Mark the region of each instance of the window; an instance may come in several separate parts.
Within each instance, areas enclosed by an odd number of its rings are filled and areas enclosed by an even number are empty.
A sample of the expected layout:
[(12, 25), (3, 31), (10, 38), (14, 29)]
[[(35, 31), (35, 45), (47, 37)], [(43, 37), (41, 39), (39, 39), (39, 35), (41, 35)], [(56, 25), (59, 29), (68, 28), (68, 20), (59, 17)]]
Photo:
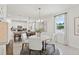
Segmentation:
[(65, 14), (63, 14), (55, 16), (55, 33), (62, 32), (60, 33), (64, 33), (64, 28), (65, 18)]

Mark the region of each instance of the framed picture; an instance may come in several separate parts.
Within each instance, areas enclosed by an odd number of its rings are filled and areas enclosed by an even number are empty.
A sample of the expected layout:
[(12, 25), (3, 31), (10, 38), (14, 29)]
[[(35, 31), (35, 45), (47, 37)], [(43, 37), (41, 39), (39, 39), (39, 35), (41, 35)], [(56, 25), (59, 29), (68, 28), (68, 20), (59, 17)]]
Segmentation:
[(79, 35), (79, 17), (75, 17), (74, 20), (74, 33), (75, 35)]

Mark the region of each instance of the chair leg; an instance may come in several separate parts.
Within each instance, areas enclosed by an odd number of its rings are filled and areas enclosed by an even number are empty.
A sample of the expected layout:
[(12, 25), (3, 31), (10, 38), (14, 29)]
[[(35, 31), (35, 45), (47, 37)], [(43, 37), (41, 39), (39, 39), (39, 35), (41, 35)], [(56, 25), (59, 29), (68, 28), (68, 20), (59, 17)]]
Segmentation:
[(42, 51), (39, 51), (39, 52), (41, 56)]
[(29, 50), (29, 55), (31, 55), (31, 50)]
[(46, 47), (47, 43), (45, 41), (45, 50), (46, 52)]

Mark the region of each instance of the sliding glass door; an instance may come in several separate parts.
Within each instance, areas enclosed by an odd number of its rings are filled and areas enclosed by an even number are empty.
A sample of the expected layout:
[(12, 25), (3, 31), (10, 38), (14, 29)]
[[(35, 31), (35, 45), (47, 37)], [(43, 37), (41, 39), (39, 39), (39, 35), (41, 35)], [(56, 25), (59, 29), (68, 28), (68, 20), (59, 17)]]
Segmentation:
[(63, 13), (63, 14), (56, 15), (55, 18), (55, 31), (56, 37), (56, 41), (60, 43), (65, 44), (67, 43), (67, 38), (66, 40), (67, 36), (67, 26), (66, 28), (67, 22), (66, 24), (67, 20), (67, 13)]
[(63, 14), (61, 15), (59, 15), (55, 17), (55, 33), (59, 33), (60, 31), (60, 33), (64, 33), (64, 25), (65, 15)]

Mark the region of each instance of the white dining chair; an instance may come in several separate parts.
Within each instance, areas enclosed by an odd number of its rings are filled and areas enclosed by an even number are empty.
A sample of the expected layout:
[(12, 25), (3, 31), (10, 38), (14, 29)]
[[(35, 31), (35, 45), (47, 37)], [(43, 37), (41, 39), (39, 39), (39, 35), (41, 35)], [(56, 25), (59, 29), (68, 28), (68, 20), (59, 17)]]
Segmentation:
[(32, 36), (29, 40), (29, 54), (31, 54), (31, 51), (39, 51), (40, 55), (42, 51), (42, 42), (40, 38), (32, 38)]
[(41, 39), (43, 42), (43, 50), (46, 50), (46, 42), (47, 44), (50, 40), (50, 34), (46, 32), (42, 32), (41, 35)]
[(24, 43), (28, 43), (28, 41), (26, 33), (22, 33), (21, 36), (22, 40)]
[(46, 39), (46, 43), (49, 44), (55, 44), (55, 41), (56, 37), (54, 33), (51, 37), (50, 35), (47, 41)]

